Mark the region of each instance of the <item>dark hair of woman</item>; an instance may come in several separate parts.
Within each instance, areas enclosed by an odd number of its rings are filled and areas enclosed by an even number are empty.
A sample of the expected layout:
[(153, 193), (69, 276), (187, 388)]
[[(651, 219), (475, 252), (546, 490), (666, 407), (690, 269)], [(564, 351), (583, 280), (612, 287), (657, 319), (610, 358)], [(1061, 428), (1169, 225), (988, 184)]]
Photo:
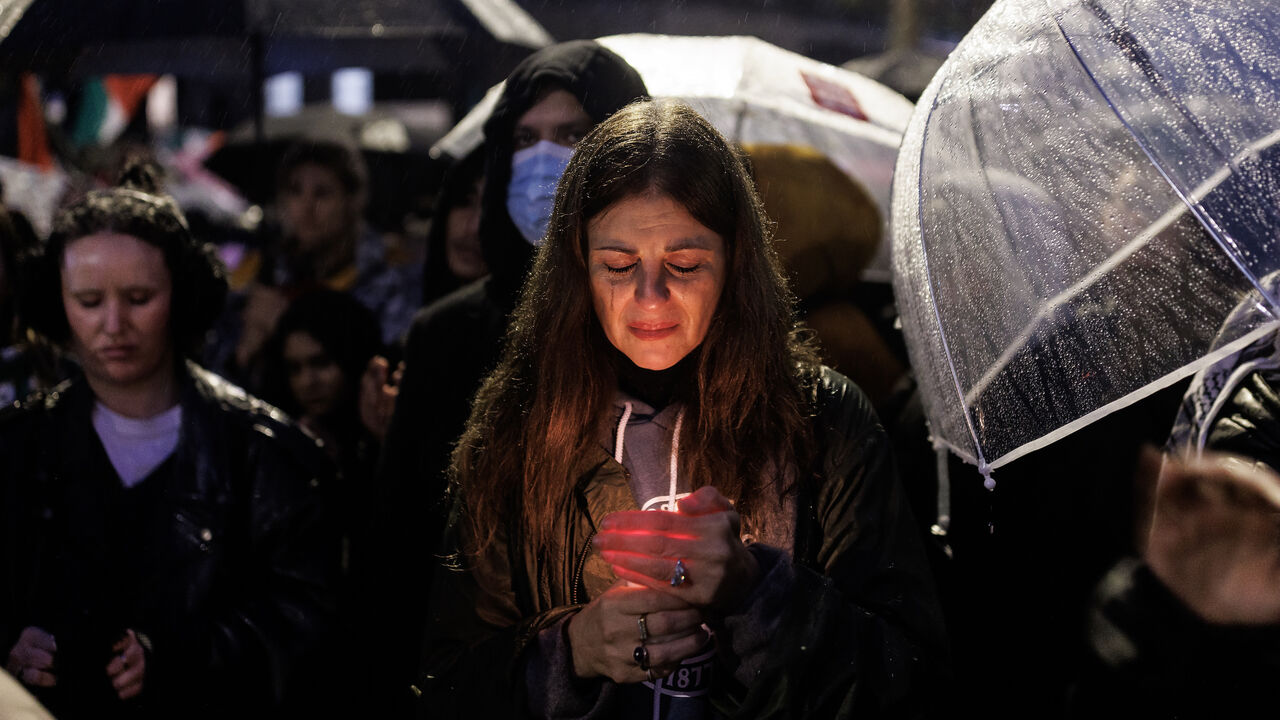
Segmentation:
[(206, 334), (223, 309), (227, 293), (226, 270), (211, 246), (196, 241), (178, 204), (158, 188), (158, 167), (135, 161), (126, 164), (118, 187), (91, 191), (80, 200), (58, 212), (48, 239), (24, 258), (18, 284), (18, 312), (23, 323), (59, 346), (67, 341), (70, 333), (62, 297), (61, 266), (66, 244), (86, 236), (106, 232), (133, 236), (162, 250), (172, 281), (172, 304), (170, 310), (170, 330), (177, 353), (195, 356), (202, 350)]
[[(500, 517), (516, 518), (539, 555), (550, 558), (555, 549), (554, 520), (573, 487), (573, 464), (596, 439), (618, 384), (619, 358), (595, 317), (587, 263), (588, 223), (620, 200), (656, 191), (671, 197), (703, 225), (724, 238), (728, 260), (725, 286), (705, 340), (691, 354), (694, 378), (678, 399), (689, 408), (680, 439), (680, 475), (705, 485), (710, 478), (749, 523), (753, 507), (780, 500), (804, 476), (812, 445), (805, 388), (819, 368), (811, 340), (797, 331), (793, 302), (771, 246), (761, 205), (740, 155), (709, 123), (685, 105), (670, 100), (633, 103), (599, 125), (579, 143), (560, 184), (550, 225), (509, 327), (503, 359), (478, 392), (465, 433), (454, 452), (453, 476), (471, 479), (463, 491), (478, 553), (492, 540)], [(512, 492), (512, 481), (521, 483), (520, 492)]]

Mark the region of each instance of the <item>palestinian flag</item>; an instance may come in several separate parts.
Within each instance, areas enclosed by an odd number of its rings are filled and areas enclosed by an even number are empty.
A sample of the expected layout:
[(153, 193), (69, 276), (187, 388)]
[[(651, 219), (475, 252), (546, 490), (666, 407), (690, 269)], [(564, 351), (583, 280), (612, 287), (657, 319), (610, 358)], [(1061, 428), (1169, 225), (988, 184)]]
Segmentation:
[(77, 147), (93, 144), (108, 145), (118, 138), (127, 126), (144, 98), (158, 79), (157, 75), (106, 75), (88, 79), (82, 89), (80, 108), (71, 130), (71, 142)]

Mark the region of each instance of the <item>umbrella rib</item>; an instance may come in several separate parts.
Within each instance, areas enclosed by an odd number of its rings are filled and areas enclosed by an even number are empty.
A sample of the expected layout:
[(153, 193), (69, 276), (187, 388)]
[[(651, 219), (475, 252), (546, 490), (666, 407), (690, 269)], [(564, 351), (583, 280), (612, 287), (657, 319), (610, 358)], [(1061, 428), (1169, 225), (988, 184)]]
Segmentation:
[[(987, 478), (989, 488), (993, 486), (990, 481), (990, 470), (970, 414), (966, 396), (959, 379), (936, 299), (933, 277), (928, 253), (923, 246), (921, 256), (924, 268), (926, 286), (931, 296), (930, 307), (933, 313), (943, 351), (955, 390), (960, 403), (960, 411), (973, 442), (979, 471)], [(937, 107), (936, 102), (929, 110), (929, 117), (924, 119), (917, 170), (917, 175), (923, 175), (924, 155), (930, 126), (929, 121)], [(920, 239), (922, 246), (926, 244), (924, 229), (924, 193), (917, 192), (917, 204), (916, 213), (921, 230)], [(921, 177), (916, 177), (917, 186), (921, 183)]]
[[(1084, 4), (1106, 28), (1110, 39), (1131, 63), (1135, 65), (1153, 88), (1166, 100), (1207, 140), (1212, 137), (1185, 104), (1168, 88), (1167, 83), (1157, 70), (1149, 54), (1140, 45), (1137, 39), (1130, 31), (1120, 27), (1107, 11), (1098, 4), (1097, 0), (1086, 0)], [(1058, 16), (1054, 14), (1054, 23), (1075, 57), (1090, 79), (1098, 88), (1114, 113), (1120, 117), (1119, 108), (1111, 101), (1090, 69), (1084, 62), (1075, 44), (1062, 26)], [(1207, 143), (1225, 164), (1231, 164), (1230, 155), (1212, 143)], [(1126, 122), (1125, 126), (1132, 134), (1132, 130)]]
[[(1274, 297), (1263, 288), (1255, 275), (1244, 265), (1233, 239), (1200, 207), (1200, 201), (1229, 175), (1239, 160), (1280, 141), (1280, 130), (1250, 144), (1233, 158), (1229, 158), (1221, 169), (1188, 194), (1170, 177), (1147, 145), (1118, 110), (1083, 60), (1055, 16), (1055, 24), (1085, 74), (1089, 78), (1117, 119), (1185, 206), (1201, 224), (1232, 263), (1259, 293), (1272, 309), (1273, 315), (1280, 315), (1280, 309)], [(1139, 235), (1071, 286), (1045, 303), (1019, 335), (1002, 353), (965, 397), (965, 403), (972, 403), (1007, 365), (1029, 339), (1048, 313), (1099, 280), (1111, 270), (1147, 244), (1151, 239), (1182, 215), (1184, 209), (1175, 205)]]
[[(1075, 44), (1067, 34), (1056, 13), (1053, 17), (1055, 25), (1082, 70), (1090, 80), (1113, 114), (1156, 169), (1237, 268), (1272, 307), (1273, 312), (1280, 312), (1280, 308), (1273, 297), (1264, 290), (1259, 280), (1243, 263), (1235, 239), (1201, 208), (1198, 199), (1194, 201), (1178, 182), (1171, 176), (1144, 139), (1123, 115), (1084, 60)], [(1188, 109), (1167, 91), (1145, 54), (1136, 60), (1128, 53), (1156, 89), (1178, 109), (1206, 138), (1211, 137), (1201, 127), (1200, 123), (1191, 115)], [(1235, 157), (1227, 155), (1210, 144), (1223, 160), (1224, 170), (1229, 172), (1237, 170), (1236, 158), (1244, 156), (1255, 148), (1255, 144), (1251, 144)], [(1094, 2), (1089, 1), (1088, 5), (1098, 13), (1100, 19), (1115, 34), (1121, 31), (1114, 29), (1114, 21)]]

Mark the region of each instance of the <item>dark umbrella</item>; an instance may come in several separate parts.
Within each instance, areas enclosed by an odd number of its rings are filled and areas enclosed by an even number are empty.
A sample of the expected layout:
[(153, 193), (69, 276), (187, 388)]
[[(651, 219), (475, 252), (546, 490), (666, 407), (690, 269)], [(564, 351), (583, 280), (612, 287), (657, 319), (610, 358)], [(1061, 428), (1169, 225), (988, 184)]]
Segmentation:
[(255, 117), (262, 121), (260, 83), (265, 76), (283, 71), (318, 72), (349, 66), (368, 67), (376, 71), (415, 72), (482, 87), (501, 78), (523, 55), (552, 41), (547, 32), (510, 0), (111, 0), (15, 0), (0, 7), (0, 66), (73, 75), (116, 73), (168, 73), (191, 79), (237, 84), (254, 89)]

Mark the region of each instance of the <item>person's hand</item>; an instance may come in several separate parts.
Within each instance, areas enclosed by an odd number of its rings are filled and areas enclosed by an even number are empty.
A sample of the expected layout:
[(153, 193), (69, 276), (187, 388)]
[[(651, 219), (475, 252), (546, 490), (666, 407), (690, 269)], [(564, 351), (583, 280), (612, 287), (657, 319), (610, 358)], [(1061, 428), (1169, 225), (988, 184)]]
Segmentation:
[(289, 302), (287, 296), (277, 288), (255, 283), (246, 293), (246, 302), (242, 316), (242, 328), (235, 352), (236, 363), (242, 368), (250, 365), (274, 330), (281, 316), (287, 308)]
[(41, 687), (53, 687), (56, 683), (56, 677), (53, 672), (54, 661), (57, 651), (56, 639), (49, 633), (37, 627), (25, 627), (11, 650), (7, 659), (6, 668), (12, 675), (26, 685)]
[(131, 629), (126, 631), (125, 635), (111, 647), (114, 655), (106, 667), (106, 672), (120, 700), (127, 700), (136, 696), (143, 690), (146, 673), (146, 654), (134, 631)]
[[(740, 518), (730, 502), (715, 488), (707, 486), (678, 501), (678, 512), (652, 511), (615, 512), (605, 518), (593, 542), (605, 561), (611, 563), (617, 576), (679, 598), (693, 606), (719, 612), (731, 610), (755, 587), (760, 575), (758, 563), (746, 549), (740, 537)], [(673, 584), (677, 560), (684, 567), (684, 581)]]
[(381, 356), (373, 356), (367, 365), (361, 379), (359, 398), (360, 419), (365, 428), (380, 441), (384, 440), (391, 421), (399, 391), (399, 385), (404, 369), (404, 362), (399, 363), (394, 373), (390, 372), (389, 360)]
[(1155, 484), (1154, 509), (1143, 557), (1155, 575), (1187, 605), (1208, 622), (1220, 624), (1268, 624), (1280, 622), (1280, 475), (1254, 462), (1231, 456), (1207, 455), (1199, 459), (1166, 459)]
[[(568, 631), (575, 675), (582, 678), (604, 676), (618, 683), (636, 683), (648, 679), (666, 677), (678, 668), (682, 660), (698, 653), (709, 637), (703, 629), (701, 613), (678, 598), (618, 579), (606, 592), (585, 605), (569, 622)], [(648, 653), (649, 672), (636, 662), (635, 651), (642, 645)], [(642, 642), (640, 617), (649, 636)]]

